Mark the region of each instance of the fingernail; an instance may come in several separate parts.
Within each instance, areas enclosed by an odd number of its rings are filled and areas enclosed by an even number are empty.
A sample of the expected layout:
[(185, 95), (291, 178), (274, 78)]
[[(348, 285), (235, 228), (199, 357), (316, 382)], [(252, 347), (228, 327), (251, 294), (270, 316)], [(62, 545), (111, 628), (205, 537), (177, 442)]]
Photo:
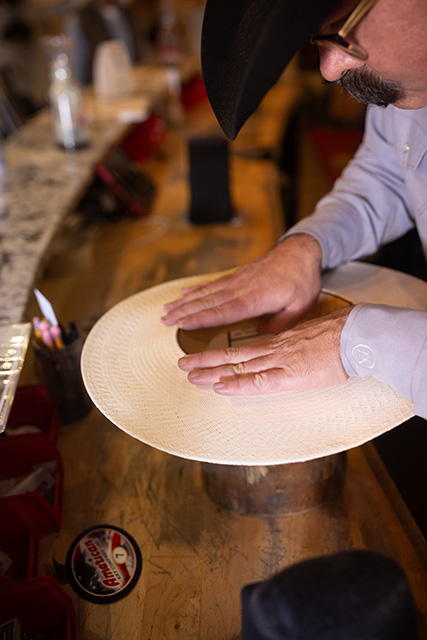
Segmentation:
[(188, 362), (188, 357), (186, 356), (182, 356), (178, 361), (178, 366), (180, 367), (184, 367), (186, 366)]
[(216, 390), (220, 390), (224, 388), (225, 386), (225, 384), (220, 382), (213, 384), (213, 389)]

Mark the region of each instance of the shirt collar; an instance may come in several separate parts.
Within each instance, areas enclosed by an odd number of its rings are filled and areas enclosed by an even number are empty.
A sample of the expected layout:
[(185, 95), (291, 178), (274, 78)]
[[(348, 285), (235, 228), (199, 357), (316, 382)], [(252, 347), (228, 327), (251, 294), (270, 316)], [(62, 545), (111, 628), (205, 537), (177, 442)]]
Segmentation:
[(393, 110), (395, 130), (394, 141), (395, 151), (400, 163), (406, 167), (416, 170), (427, 151), (427, 107), (415, 110), (405, 110), (394, 107), (389, 107)]

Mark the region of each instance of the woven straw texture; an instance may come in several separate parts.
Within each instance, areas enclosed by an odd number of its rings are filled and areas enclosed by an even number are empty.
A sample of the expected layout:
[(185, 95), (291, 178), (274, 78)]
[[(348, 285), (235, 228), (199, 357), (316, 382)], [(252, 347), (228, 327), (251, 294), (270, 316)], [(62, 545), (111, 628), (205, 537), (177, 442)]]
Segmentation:
[(207, 462), (238, 465), (269, 465), (304, 461), (336, 453), (360, 445), (394, 427), (412, 416), (412, 405), (391, 388), (371, 378), (351, 378), (344, 384), (319, 390), (281, 392), (262, 396), (224, 397), (214, 393), (210, 388), (197, 388), (187, 381), (186, 374), (178, 369), (176, 360), (184, 354), (177, 342), (176, 329), (164, 326), (160, 321), (165, 303), (180, 296), (182, 287), (206, 280), (208, 276), (197, 276), (164, 283), (128, 298), (111, 309), (95, 324), (86, 341), (82, 356), (82, 371), (85, 384), (94, 403), (107, 418), (125, 432), (148, 445), (177, 456)]

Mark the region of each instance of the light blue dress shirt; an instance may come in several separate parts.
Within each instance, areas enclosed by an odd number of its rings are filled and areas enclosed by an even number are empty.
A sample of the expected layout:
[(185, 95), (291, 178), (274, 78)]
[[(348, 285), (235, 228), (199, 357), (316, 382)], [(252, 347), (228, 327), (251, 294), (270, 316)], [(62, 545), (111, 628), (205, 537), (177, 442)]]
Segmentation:
[[(417, 110), (403, 110), (390, 106), (384, 109), (375, 106), (368, 109), (364, 139), (355, 156), (336, 182), (332, 191), (319, 202), (314, 213), (296, 224), (284, 237), (296, 233), (310, 233), (320, 242), (323, 253), (323, 270), (335, 268), (347, 262), (374, 254), (382, 245), (398, 238), (415, 226), (418, 231), (424, 253), (427, 259), (427, 107)], [(414, 404), (414, 413), (427, 419), (427, 312), (373, 304), (359, 304), (351, 312), (343, 331), (341, 341), (341, 356), (344, 367), (349, 375), (365, 376), (370, 375), (392, 386)], [(359, 346), (365, 345), (365, 351), (361, 354)]]

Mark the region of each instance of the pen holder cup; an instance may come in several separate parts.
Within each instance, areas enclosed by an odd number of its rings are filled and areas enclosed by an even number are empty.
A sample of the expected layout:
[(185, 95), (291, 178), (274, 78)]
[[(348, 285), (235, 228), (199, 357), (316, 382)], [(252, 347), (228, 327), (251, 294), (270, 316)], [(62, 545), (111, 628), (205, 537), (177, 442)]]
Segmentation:
[(39, 380), (46, 388), (52, 400), (58, 409), (61, 425), (69, 424), (80, 420), (90, 413), (93, 405), (87, 393), (82, 379), (80, 363), (83, 341), (80, 337), (69, 344), (60, 349), (52, 349), (33, 343), (35, 359), (35, 371)]

